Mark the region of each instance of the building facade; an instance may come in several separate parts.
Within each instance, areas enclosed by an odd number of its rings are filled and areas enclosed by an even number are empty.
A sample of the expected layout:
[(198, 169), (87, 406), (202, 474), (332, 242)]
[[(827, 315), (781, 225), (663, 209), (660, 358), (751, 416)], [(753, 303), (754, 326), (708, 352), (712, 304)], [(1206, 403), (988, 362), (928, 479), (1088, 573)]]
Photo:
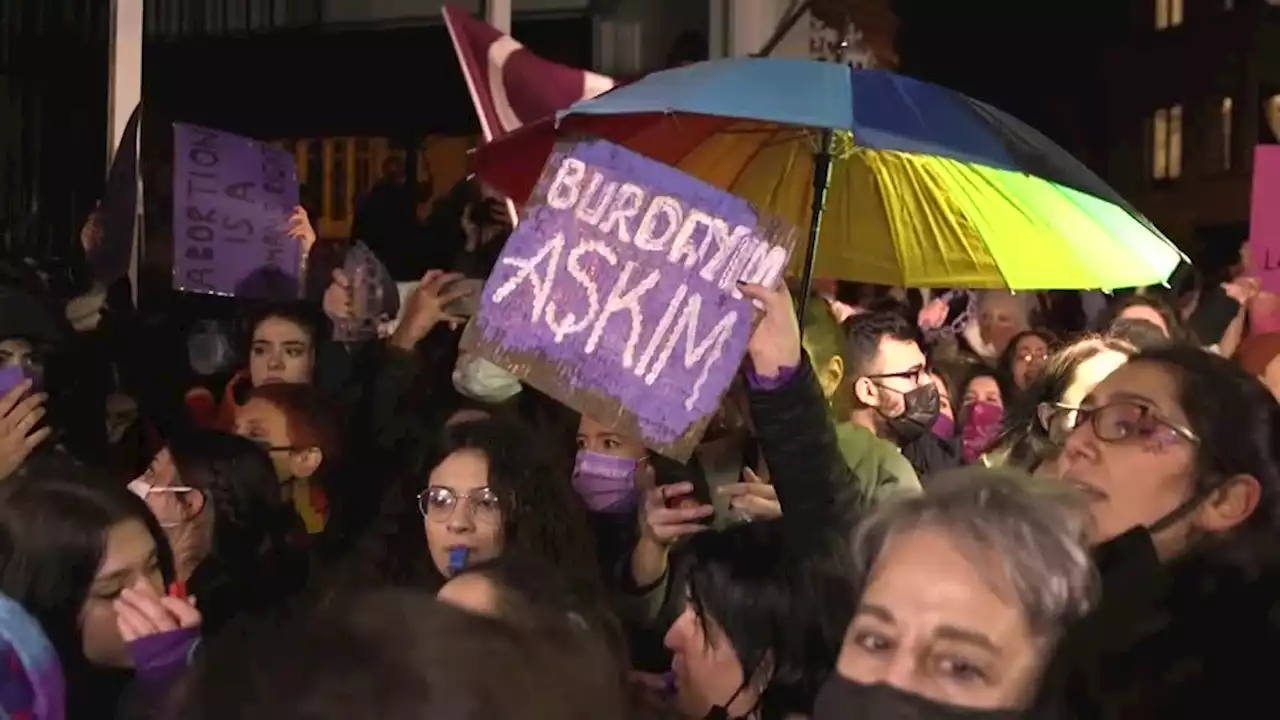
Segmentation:
[[(439, 12), (445, 0), (5, 0), (0, 3), (0, 241), (38, 246), (37, 255), (66, 255), (77, 241), (79, 226), (101, 195), (105, 170), (133, 107), (146, 97), (144, 127), (161, 128), (179, 119), (281, 142), (297, 150), (301, 172), (317, 206), (322, 233), (340, 236), (349, 225), (355, 198), (376, 179), (380, 159), (396, 153), (443, 192), (467, 171), (466, 150), (474, 141), (474, 116)], [(796, 3), (791, 0), (449, 0), (479, 14), (548, 59), (619, 76), (632, 76), (682, 62), (758, 53)], [(850, 42), (844, 58), (859, 65), (894, 65), (896, 21), (890, 0), (824, 0), (798, 21), (772, 52), (773, 56), (831, 58), (843, 39)], [(154, 150), (160, 134), (144, 131), (144, 152)], [(143, 167), (163, 165), (148, 155)]]
[(17, 254), (45, 257), (65, 257), (81, 223), (96, 201), (105, 173), (105, 148), (107, 144), (107, 74), (111, 15), (108, 3), (73, 0), (1, 0), (0, 5), (0, 249)]
[(1257, 144), (1280, 142), (1280, 0), (1134, 0), (1127, 34), (1105, 53), (1102, 80), (1105, 86), (1105, 106), (1096, 110), (1105, 114), (1107, 155), (1102, 169), (1116, 188), (1195, 258), (1214, 265), (1235, 253), (1248, 231), (1253, 150)]
[[(832, 60), (840, 51), (846, 60), (858, 66), (897, 67), (896, 36), (899, 22), (891, 0), (820, 0), (794, 24), (773, 50), (771, 56)], [(780, 23), (799, 3), (789, 0), (709, 0), (711, 57), (738, 57), (756, 54), (765, 46)], [(848, 48), (838, 50), (845, 41)]]

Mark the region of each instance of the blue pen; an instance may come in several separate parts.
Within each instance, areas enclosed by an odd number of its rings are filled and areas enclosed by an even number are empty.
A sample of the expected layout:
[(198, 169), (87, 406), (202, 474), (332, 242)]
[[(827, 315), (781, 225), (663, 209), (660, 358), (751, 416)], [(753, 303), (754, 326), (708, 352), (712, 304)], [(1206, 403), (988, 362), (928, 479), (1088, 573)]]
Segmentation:
[(470, 548), (464, 546), (453, 548), (449, 550), (449, 556), (448, 569), (450, 575), (454, 575), (466, 568)]

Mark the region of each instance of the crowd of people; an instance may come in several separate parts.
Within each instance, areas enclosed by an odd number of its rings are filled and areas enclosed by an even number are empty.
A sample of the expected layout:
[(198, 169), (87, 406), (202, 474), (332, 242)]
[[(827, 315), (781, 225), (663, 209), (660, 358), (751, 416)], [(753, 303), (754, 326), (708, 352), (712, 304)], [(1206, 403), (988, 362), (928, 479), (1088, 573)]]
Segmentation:
[[(45, 719), (128, 718), (311, 720), (363, 717), (498, 720), (1036, 718), (1272, 717), (1280, 708), (1268, 692), (1280, 627), (1280, 334), (1259, 331), (1267, 295), (1243, 266), (1211, 281), (1190, 270), (1163, 288), (1116, 294), (916, 290), (839, 282), (818, 283), (799, 318), (791, 288), (742, 287), (762, 310), (740, 373), (691, 461), (679, 464), (599, 419), (576, 413), (456, 345), (468, 318), (454, 309), (462, 277), (483, 278), (502, 244), (504, 216), (473, 187), (457, 189), (415, 233), (434, 234), (430, 257), (389, 260), (392, 274), (416, 278), (395, 321), (368, 342), (334, 342), (333, 326), (352, 321), (358, 288), (342, 270), (311, 264), (332, 281), (310, 300), (285, 304), (179, 298), (157, 311), (130, 307), (128, 288), (99, 288), (90, 319), (22, 258), (7, 259), (0, 274), (0, 372), (13, 378), (0, 399), (0, 653), (0, 717)], [(310, 253), (343, 254), (316, 235), (301, 208), (291, 230)], [(91, 217), (83, 241), (92, 246), (98, 231)]]

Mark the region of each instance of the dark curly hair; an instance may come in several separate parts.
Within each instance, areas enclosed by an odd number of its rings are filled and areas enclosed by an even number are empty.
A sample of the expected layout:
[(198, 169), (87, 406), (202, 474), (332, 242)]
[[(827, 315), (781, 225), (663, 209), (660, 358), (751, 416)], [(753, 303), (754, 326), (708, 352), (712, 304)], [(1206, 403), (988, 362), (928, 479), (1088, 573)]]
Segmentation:
[(314, 341), (318, 341), (325, 328), (325, 318), (311, 304), (300, 302), (284, 302), (260, 303), (250, 309), (249, 321), (245, 341), (251, 341), (254, 330), (264, 322), (270, 319), (280, 319), (293, 323), (306, 332)]
[(432, 562), (417, 501), (430, 472), (453, 453), (469, 450), (483, 452), (489, 463), (489, 484), (503, 502), (503, 555), (511, 553), (546, 560), (563, 571), (574, 587), (596, 592), (602, 586), (585, 509), (565, 473), (557, 473), (537, 434), (522, 422), (499, 416), (446, 426), (426, 461), (411, 476), (394, 481), (386, 496), (381, 515), (360, 552), (354, 570), (361, 577), (358, 582), (438, 589), (445, 579)]
[(472, 615), (436, 602), (420, 590), (366, 590), (313, 612), (282, 622), (265, 623), (222, 638), (202, 653), (166, 708), (164, 716), (185, 720), (222, 720), (226, 718), (271, 718), (275, 720), (344, 720), (351, 717), (511, 720), (590, 720), (626, 717), (623, 691), (617, 679), (618, 670), (602, 645), (564, 623), (548, 623), (532, 629)]
[(233, 567), (245, 563), (253, 563), (262, 551), (283, 548), (290, 527), (291, 509), (283, 502), (274, 467), (266, 451), (255, 442), (232, 434), (211, 430), (195, 430), (169, 439), (168, 448), (181, 483), (200, 491), (214, 510), (216, 519), (213, 532), (213, 554)]
[(172, 437), (167, 446), (181, 484), (198, 490), (206, 499), (206, 508), (213, 512), (212, 547), (190, 578), (190, 590), (200, 597), (206, 635), (216, 634), (234, 617), (268, 611), (299, 593), (307, 582), (306, 560), (289, 545), (288, 538), (297, 525), (292, 506), (283, 501), (275, 469), (265, 450), (253, 441), (231, 434), (210, 430), (197, 430)]
[(496, 614), (502, 620), (526, 627), (535, 627), (548, 616), (569, 621), (583, 630), (596, 635), (610, 650), (621, 667), (629, 667), (630, 657), (622, 625), (610, 609), (604, 594), (591, 595), (572, 587), (564, 572), (544, 559), (527, 555), (508, 553), (495, 559), (470, 566), (455, 577), (482, 576), (491, 583), (496, 595)]

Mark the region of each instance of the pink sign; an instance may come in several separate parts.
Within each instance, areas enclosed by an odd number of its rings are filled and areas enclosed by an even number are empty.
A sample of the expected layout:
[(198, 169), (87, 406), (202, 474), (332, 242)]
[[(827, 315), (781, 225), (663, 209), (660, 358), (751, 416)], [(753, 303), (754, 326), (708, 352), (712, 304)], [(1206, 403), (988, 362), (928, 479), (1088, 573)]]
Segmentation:
[(1263, 291), (1280, 292), (1280, 201), (1280, 145), (1259, 145), (1255, 152), (1251, 205), (1250, 250), (1251, 270), (1261, 281)]

